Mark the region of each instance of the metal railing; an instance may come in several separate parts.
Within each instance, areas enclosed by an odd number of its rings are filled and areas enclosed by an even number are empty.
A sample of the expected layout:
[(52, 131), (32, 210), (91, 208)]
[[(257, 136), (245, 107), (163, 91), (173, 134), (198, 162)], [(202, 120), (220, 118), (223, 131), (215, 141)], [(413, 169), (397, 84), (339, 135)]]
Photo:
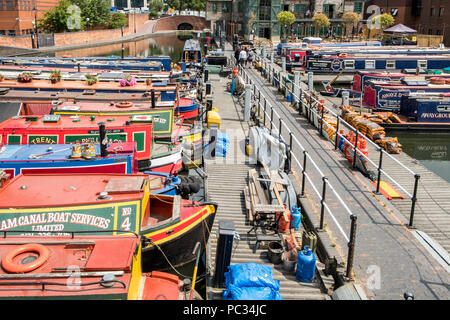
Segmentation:
[[(258, 118), (262, 118), (264, 126), (269, 128), (271, 135), (277, 136), (281, 140), (288, 146), (287, 153), (287, 164), (286, 172), (292, 172), (292, 164), (296, 165), (301, 173), (301, 196), (305, 196), (306, 185), (310, 186), (320, 201), (320, 216), (318, 230), (324, 230), (325, 222), (325, 212), (330, 216), (340, 233), (347, 243), (348, 249), (347, 259), (346, 278), (353, 279), (353, 265), (356, 236), (357, 216), (353, 213), (323, 173), (307, 151), (292, 132), (259, 87), (254, 82), (249, 75), (246, 70), (238, 66), (239, 72), (245, 83), (251, 85), (252, 96), (256, 105), (256, 113)], [(336, 218), (334, 213), (328, 205), (326, 199), (331, 197), (325, 193), (329, 190), (342, 207), (348, 213), (350, 220), (350, 232), (348, 237), (341, 225)], [(314, 180), (313, 174), (319, 175), (322, 184), (318, 187)], [(301, 162), (292, 150), (301, 150), (303, 157)], [(236, 65), (234, 57), (231, 57), (232, 63)], [(288, 137), (288, 139), (283, 139), (283, 134)]]
[[(300, 87), (300, 82), (297, 84), (288, 78), (281, 75), (281, 72), (276, 72), (274, 66), (266, 58), (258, 57), (264, 64), (263, 76), (268, 79), (270, 83), (277, 85), (280, 89), (285, 91), (285, 96), (290, 95), (292, 103), (297, 104), (299, 113), (305, 116), (311, 124), (318, 128), (319, 133), (323, 136), (328, 129), (332, 131), (334, 139), (330, 139), (336, 149), (338, 149), (340, 144), (340, 139), (349, 146), (353, 154), (352, 167), (356, 168), (357, 157), (363, 158), (365, 163), (369, 164), (377, 171), (376, 186), (374, 193), (380, 194), (381, 175), (383, 175), (409, 197), (411, 201), (411, 205), (409, 221), (409, 227), (413, 227), (414, 216), (417, 199), (417, 194), (420, 175), (416, 173), (402, 163), (369, 138), (367, 140), (364, 135), (357, 129), (344, 120), (343, 118), (327, 107), (324, 101), (320, 101), (306, 90)], [(407, 174), (411, 175), (414, 180), (413, 189), (410, 193), (400, 182), (396, 180), (387, 172), (383, 168), (383, 161), (389, 161), (398, 168), (402, 170)], [(371, 159), (358, 148), (358, 142), (362, 137), (379, 152), (378, 163)], [(340, 133), (342, 126), (355, 134), (355, 142), (349, 141), (344, 134)], [(333, 116), (336, 121), (336, 128), (328, 123), (324, 117), (325, 113)]]

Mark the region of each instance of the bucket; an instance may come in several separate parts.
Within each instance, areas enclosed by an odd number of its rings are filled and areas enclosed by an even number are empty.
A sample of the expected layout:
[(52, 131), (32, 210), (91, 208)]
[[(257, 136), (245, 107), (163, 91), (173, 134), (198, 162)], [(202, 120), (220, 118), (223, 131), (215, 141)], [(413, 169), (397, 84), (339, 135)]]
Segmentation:
[(268, 257), (270, 261), (274, 264), (278, 264), (282, 262), (282, 259), (281, 259), (283, 251), (283, 247), (281, 243), (276, 241), (271, 241), (273, 242), (269, 242), (268, 247)]
[(291, 252), (293, 251), (287, 251), (283, 253), (281, 259), (282, 259), (283, 267), (284, 270), (290, 273), (294, 273), (296, 271), (297, 257), (296, 255)]

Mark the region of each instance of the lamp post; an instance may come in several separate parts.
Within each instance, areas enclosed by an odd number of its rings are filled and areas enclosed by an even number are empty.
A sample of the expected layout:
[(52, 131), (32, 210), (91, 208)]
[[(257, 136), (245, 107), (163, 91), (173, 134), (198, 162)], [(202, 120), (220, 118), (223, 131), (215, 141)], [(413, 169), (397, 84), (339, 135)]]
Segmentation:
[(34, 22), (32, 22), (33, 26), (35, 27), (36, 41), (36, 48), (39, 48), (39, 42), (38, 33), (37, 16), (37, 11), (36, 7), (33, 8), (35, 16), (34, 18)]
[(86, 18), (86, 23), (88, 31), (89, 31), (89, 24), (90, 18)]
[[(16, 18), (17, 24), (17, 28), (19, 34), (20, 32), (20, 21), (21, 21), (19, 17)], [(17, 33), (16, 36), (18, 35)]]
[(31, 22), (33, 27), (32, 28), (31, 41), (32, 39), (32, 47), (34, 50), (35, 46), (35, 22), (33, 21)]

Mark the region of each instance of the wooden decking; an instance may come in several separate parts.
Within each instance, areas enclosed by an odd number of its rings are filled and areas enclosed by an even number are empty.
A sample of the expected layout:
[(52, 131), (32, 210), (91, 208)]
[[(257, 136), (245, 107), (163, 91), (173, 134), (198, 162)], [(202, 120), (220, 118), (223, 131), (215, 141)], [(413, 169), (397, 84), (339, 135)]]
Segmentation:
[[(214, 105), (218, 107), (222, 119), (220, 131), (224, 133), (229, 133), (231, 141), (226, 158), (217, 157), (213, 160), (207, 160), (205, 165), (208, 176), (208, 186), (209, 200), (218, 203), (218, 209), (213, 227), (210, 234), (208, 259), (211, 270), (211, 275), (213, 277), (218, 237), (218, 227), (221, 220), (234, 221), (235, 229), (240, 239), (234, 241), (231, 264), (254, 262), (272, 267), (275, 280), (280, 280), (280, 293), (283, 299), (306, 300), (322, 300), (330, 298), (323, 291), (320, 282), (302, 283), (295, 278), (295, 274), (290, 274), (283, 269), (282, 264), (274, 265), (267, 258), (267, 246), (262, 246), (254, 253), (255, 238), (254, 233), (246, 233), (253, 227), (247, 219), (244, 189), (248, 184), (248, 174), (250, 169), (254, 168), (255, 164), (249, 164), (244, 153), (245, 143), (244, 139), (248, 130), (248, 124), (243, 121), (242, 108), (231, 95), (225, 92), (227, 79), (221, 78), (217, 75), (210, 75), (213, 88)], [(208, 286), (207, 291), (207, 299), (221, 299), (222, 289)], [(211, 285), (211, 277), (208, 281)]]

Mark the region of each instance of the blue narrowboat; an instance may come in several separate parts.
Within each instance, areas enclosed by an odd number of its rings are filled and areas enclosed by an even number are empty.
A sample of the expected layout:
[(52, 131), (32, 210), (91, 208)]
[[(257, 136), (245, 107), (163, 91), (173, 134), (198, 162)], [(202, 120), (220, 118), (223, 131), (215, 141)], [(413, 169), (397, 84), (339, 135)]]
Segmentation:
[(401, 97), (400, 110), (400, 114), (405, 116), (409, 119), (421, 123), (445, 123), (450, 124), (450, 96), (439, 97), (422, 95), (410, 95)]
[(436, 69), (441, 70), (450, 66), (450, 56), (446, 55), (420, 55), (415, 56), (411, 55), (349, 55), (345, 53), (337, 55), (314, 55), (306, 56), (305, 63), (305, 70), (320, 73), (327, 73), (354, 72), (358, 70), (392, 70), (417, 69)]
[(442, 84), (429, 84), (428, 81), (407, 81), (403, 80), (401, 84), (396, 84), (380, 81), (369, 81), (369, 84), (364, 87), (363, 106), (377, 110), (396, 112), (396, 113), (400, 111), (400, 106), (401, 98), (412, 93), (420, 93), (437, 96), (442, 96), (450, 93), (450, 85)]

